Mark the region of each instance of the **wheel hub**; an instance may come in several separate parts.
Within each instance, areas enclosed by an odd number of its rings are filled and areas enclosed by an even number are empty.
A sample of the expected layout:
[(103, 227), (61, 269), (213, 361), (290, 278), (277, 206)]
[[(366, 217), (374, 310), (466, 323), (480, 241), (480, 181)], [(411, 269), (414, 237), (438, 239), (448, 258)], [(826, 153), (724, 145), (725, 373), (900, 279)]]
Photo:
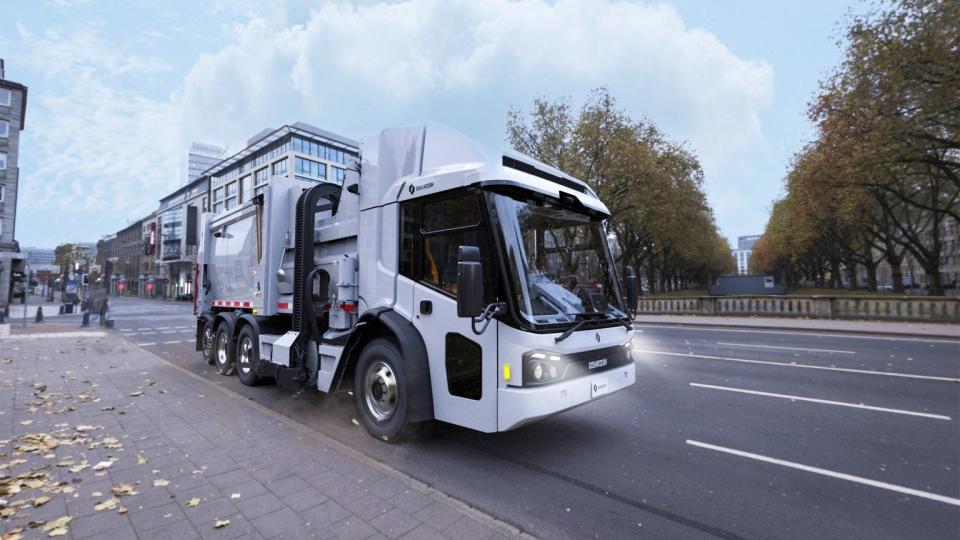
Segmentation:
[(251, 362), (252, 344), (250, 339), (245, 337), (240, 341), (239, 364), (240, 370), (245, 374), (251, 370)]
[(218, 338), (217, 343), (217, 356), (218, 362), (222, 365), (226, 365), (227, 361), (227, 344), (228, 338), (225, 333), (221, 333)]
[(365, 383), (364, 392), (367, 409), (378, 423), (388, 419), (394, 414), (397, 404), (398, 387), (395, 375), (391, 367), (383, 361), (376, 361), (368, 368), (364, 379)]

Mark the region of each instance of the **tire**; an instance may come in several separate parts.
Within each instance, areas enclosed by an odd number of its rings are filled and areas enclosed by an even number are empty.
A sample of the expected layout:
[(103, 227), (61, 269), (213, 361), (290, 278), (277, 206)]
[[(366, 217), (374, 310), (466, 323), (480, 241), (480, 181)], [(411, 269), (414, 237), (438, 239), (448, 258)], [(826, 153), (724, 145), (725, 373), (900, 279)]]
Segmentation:
[(402, 357), (396, 345), (390, 340), (381, 338), (370, 342), (361, 352), (354, 376), (354, 398), (357, 415), (369, 434), (378, 439), (391, 443), (399, 441), (406, 432), (408, 425), (408, 396)]
[(259, 356), (259, 338), (256, 331), (252, 325), (246, 324), (240, 330), (237, 341), (236, 354), (236, 369), (237, 375), (241, 383), (247, 386), (257, 386), (261, 381), (258, 372), (260, 363)]
[(215, 335), (216, 337), (214, 346), (215, 354), (215, 364), (219, 373), (226, 376), (233, 375), (235, 371), (236, 365), (235, 361), (236, 357), (236, 341), (232, 339), (231, 332), (231, 326), (226, 322), (222, 322), (218, 326)]
[(215, 341), (215, 330), (213, 321), (207, 318), (200, 336), (201, 342), (201, 354), (208, 365), (215, 365), (215, 349), (214, 345)]

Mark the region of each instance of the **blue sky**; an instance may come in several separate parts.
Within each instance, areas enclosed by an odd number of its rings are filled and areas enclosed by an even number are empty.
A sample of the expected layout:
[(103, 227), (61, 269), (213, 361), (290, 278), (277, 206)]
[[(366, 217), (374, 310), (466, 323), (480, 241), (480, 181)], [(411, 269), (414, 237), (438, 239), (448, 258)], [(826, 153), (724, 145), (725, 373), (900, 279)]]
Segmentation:
[(0, 4), (0, 56), (7, 60), (7, 77), (30, 87), (27, 128), (21, 139), (21, 184), (17, 236), (22, 245), (51, 247), (63, 241), (93, 241), (156, 209), (157, 199), (181, 183), (181, 164), (190, 141), (215, 142), (238, 151), (246, 138), (262, 129), (301, 120), (359, 140), (390, 126), (437, 122), (454, 126), (489, 146), (502, 146), (507, 109), (527, 107), (534, 97), (567, 97), (577, 107), (592, 88), (607, 86), (631, 116), (652, 120), (676, 140), (685, 141), (704, 163), (707, 192), (722, 232), (734, 244), (738, 235), (761, 233), (792, 154), (812, 135), (803, 112), (820, 79), (840, 58), (837, 24), (849, 9), (865, 9), (861, 3), (837, 1), (775, 2), (753, 0), (644, 2), (606, 0), (508, 1), (427, 0), (338, 2), (197, 0), (192, 2), (38, 0)]

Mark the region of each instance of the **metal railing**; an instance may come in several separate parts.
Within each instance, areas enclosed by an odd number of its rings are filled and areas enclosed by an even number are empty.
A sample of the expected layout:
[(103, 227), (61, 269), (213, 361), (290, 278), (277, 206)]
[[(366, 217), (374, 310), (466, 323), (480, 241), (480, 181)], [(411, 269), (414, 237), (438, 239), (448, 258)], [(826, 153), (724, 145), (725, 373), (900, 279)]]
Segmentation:
[(947, 297), (889, 296), (763, 296), (745, 295), (716, 297), (709, 296), (641, 298), (638, 303), (637, 314), (683, 314), (737, 316), (816, 317), (821, 318), (913, 320), (960, 322), (960, 299)]

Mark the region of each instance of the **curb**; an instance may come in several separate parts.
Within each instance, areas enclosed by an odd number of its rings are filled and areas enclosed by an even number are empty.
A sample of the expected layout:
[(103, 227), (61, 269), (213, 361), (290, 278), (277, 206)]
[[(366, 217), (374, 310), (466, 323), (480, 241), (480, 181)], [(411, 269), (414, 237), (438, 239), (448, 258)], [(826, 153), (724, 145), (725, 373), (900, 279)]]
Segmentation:
[(219, 384), (215, 383), (139, 346), (123, 336), (115, 335), (128, 344), (157, 359), (176, 370), (221, 392), (230, 398), (263, 413), (280, 422), (341, 452), (365, 465), (373, 468), (404, 483), (412, 489), (434, 500), (448, 505), (505, 537), (526, 540), (535, 540), (536, 537), (475, 507), (367, 455), (342, 442), (288, 417)]
[(683, 326), (694, 327), (725, 328), (747, 330), (780, 331), (815, 333), (854, 334), (872, 336), (907, 337), (917, 339), (926, 339), (937, 340), (944, 339), (960, 341), (960, 336), (947, 334), (921, 334), (902, 332), (880, 331), (874, 331), (858, 329), (806, 328), (788, 328), (780, 326), (769, 326), (752, 324), (719, 324), (707, 321), (672, 321), (668, 322), (652, 321), (640, 321), (634, 320), (632, 325), (669, 326)]

